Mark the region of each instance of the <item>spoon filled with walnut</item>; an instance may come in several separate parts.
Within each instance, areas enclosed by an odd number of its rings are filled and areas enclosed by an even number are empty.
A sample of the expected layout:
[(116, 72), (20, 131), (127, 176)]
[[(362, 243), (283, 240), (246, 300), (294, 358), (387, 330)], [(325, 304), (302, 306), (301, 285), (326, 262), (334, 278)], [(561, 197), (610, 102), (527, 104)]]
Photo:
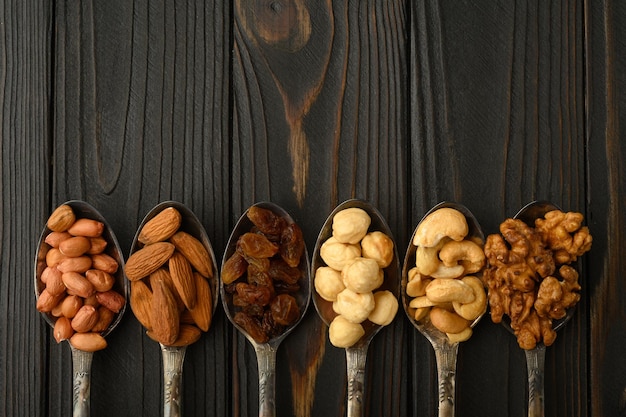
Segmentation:
[(544, 201), (535, 201), (526, 205), (512, 218), (507, 219), (499, 225), (500, 233), (489, 235), (485, 245), (487, 264), (484, 275), (484, 282), (487, 287), (491, 318), (494, 323), (502, 323), (517, 339), (519, 346), (525, 351), (528, 380), (528, 417), (540, 417), (544, 415), (544, 370), (546, 346), (552, 345), (556, 338), (556, 333), (572, 316), (580, 297), (579, 271), (581, 266), (577, 259), (591, 248), (592, 238), (587, 227), (582, 225), (584, 215), (573, 212), (564, 213), (554, 204)]
[(70, 200), (57, 207), (48, 219), (39, 239), (35, 261), (34, 283), (38, 309), (47, 323), (53, 328), (53, 334), (57, 344), (66, 339), (71, 347), (73, 370), (73, 416), (86, 417), (90, 415), (90, 400), (91, 368), (94, 352), (108, 347), (105, 338), (118, 325), (125, 311), (128, 286), (123, 274), (124, 261), (115, 235), (103, 216), (91, 204), (78, 200)]
[(166, 201), (157, 205), (147, 213), (136, 232), (124, 270), (130, 283), (130, 306), (136, 318), (145, 329), (148, 337), (158, 343), (161, 350), (163, 366), (163, 408), (165, 417), (180, 417), (182, 398), (182, 372), (187, 346), (198, 341), (204, 332), (209, 330), (217, 304), (218, 290), (218, 275), (216, 259), (208, 236), (200, 221), (191, 210), (179, 202)]
[(310, 299), (309, 260), (301, 229), (285, 210), (271, 202), (260, 202), (248, 208), (235, 225), (226, 247), (221, 268), (221, 281), (220, 290), (225, 313), (236, 329), (244, 335), (254, 348), (257, 360), (259, 380), (259, 416), (269, 417), (276, 415), (275, 404), (276, 355), (279, 345), (299, 323), (306, 312)]
[(438, 416), (454, 417), (455, 401), (455, 380), (458, 345), (472, 336), (473, 330), (486, 311), (487, 299), (481, 276), (485, 261), (483, 249), (484, 235), (478, 222), (471, 212), (463, 205), (451, 202), (443, 202), (430, 209), (415, 228), (406, 252), (402, 273), (402, 300), (405, 311), (410, 321), (430, 342), (434, 350), (438, 374)]
[(396, 248), (390, 229), (379, 211), (368, 202), (357, 199), (350, 199), (337, 206), (327, 218), (318, 236), (312, 260), (312, 276), (315, 290), (312, 297), (319, 316), (329, 328), (329, 340), (333, 346), (345, 349), (348, 381), (347, 412), (348, 417), (363, 416), (365, 388), (365, 370), (368, 347), (374, 336), (385, 326), (392, 322), (398, 310), (399, 280), (399, 262)]

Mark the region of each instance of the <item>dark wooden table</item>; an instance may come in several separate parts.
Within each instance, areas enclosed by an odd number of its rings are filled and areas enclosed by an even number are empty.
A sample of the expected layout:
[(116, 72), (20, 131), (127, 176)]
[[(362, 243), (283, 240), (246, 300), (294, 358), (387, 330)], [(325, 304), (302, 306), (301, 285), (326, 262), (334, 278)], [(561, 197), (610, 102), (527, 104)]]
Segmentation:
[[(0, 202), (0, 416), (66, 416), (71, 414), (71, 359), (68, 344), (57, 345), (35, 307), (32, 277), (36, 241), (47, 217), (59, 203), (82, 198), (98, 209), (111, 225), (126, 256), (142, 216), (162, 200), (179, 200), (200, 218), (220, 259), (235, 221), (253, 202), (269, 200), (285, 208), (301, 224), (310, 253), (326, 216), (339, 203), (354, 196), (372, 202), (388, 220), (401, 255), (417, 222), (430, 207), (443, 200), (458, 201), (473, 211), (487, 234), (497, 231), (498, 224), (532, 199), (550, 199), (565, 209), (583, 212), (594, 238), (592, 251), (583, 258), (583, 296), (575, 315), (546, 353), (546, 416), (626, 416), (626, 253), (625, 146), (626, 106), (626, 3), (617, 0), (541, 1), (442, 0), (94, 1), (0, 0)], [(210, 331), (188, 349), (184, 369), (184, 416), (249, 416), (258, 414), (257, 368), (253, 348), (230, 324), (220, 304)], [(434, 416), (437, 409), (436, 369), (432, 347), (402, 313), (375, 338), (369, 349), (366, 377), (365, 416)], [(329, 344), (326, 329), (312, 305), (301, 325), (279, 348), (276, 402), (279, 416), (340, 416), (345, 414), (346, 379), (344, 351)], [(459, 350), (456, 392), (456, 416), (526, 416), (526, 361), (513, 336), (486, 317)], [(109, 339), (109, 347), (94, 356), (90, 407), (93, 416), (159, 416), (162, 412), (161, 353), (129, 311)]]

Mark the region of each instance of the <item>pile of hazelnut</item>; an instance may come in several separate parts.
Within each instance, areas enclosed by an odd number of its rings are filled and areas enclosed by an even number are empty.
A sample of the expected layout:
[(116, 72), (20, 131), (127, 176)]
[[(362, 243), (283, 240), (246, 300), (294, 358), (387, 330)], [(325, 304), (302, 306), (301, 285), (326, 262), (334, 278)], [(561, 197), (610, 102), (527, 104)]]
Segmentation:
[(332, 235), (320, 246), (320, 256), (326, 265), (316, 269), (314, 281), (315, 291), (325, 300), (331, 302), (336, 316), (329, 325), (329, 339), (334, 346), (342, 348), (350, 347), (357, 343), (365, 333), (363, 325), (367, 320), (377, 325), (384, 326), (392, 322), (398, 310), (398, 302), (396, 296), (389, 290), (379, 290), (385, 279), (384, 269), (392, 262), (394, 255), (394, 246), (392, 238), (380, 231), (369, 231), (371, 219), (368, 213), (361, 208), (351, 207), (338, 212), (333, 216)]

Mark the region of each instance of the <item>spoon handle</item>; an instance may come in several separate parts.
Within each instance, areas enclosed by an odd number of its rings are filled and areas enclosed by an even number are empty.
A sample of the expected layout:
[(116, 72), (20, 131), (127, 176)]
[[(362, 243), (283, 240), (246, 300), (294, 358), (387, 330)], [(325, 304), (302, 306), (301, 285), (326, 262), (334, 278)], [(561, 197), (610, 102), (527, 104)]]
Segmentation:
[(451, 344), (443, 343), (435, 349), (435, 354), (438, 373), (438, 417), (453, 417), (455, 409), (455, 378), (458, 347), (458, 343)]
[(359, 417), (363, 415), (363, 411), (365, 370), (368, 346), (369, 345), (365, 344), (358, 347), (346, 348), (346, 358), (348, 382), (348, 386), (347, 417)]
[(545, 355), (546, 347), (542, 344), (538, 344), (536, 348), (529, 350), (525, 350), (528, 378), (528, 417), (544, 417), (544, 375)]
[(275, 389), (276, 357), (276, 348), (269, 344), (256, 344), (255, 349), (257, 358), (259, 381), (259, 417), (272, 417), (276, 415), (275, 406)]
[(93, 358), (93, 352), (87, 352), (71, 347), (73, 368), (73, 417), (88, 417), (90, 414), (90, 390), (91, 366)]
[(163, 400), (164, 408), (164, 417), (181, 417), (181, 400), (183, 364), (186, 351), (186, 347), (172, 347), (161, 345), (164, 383), (164, 396)]

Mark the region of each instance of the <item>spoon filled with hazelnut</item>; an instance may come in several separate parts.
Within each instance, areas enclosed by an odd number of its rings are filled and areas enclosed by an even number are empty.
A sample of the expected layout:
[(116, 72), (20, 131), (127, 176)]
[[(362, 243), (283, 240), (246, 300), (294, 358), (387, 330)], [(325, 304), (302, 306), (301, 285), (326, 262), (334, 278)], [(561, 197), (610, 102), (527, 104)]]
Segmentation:
[(175, 201), (165, 201), (158, 204), (147, 213), (137, 229), (125, 267), (125, 272), (130, 284), (130, 306), (136, 318), (146, 330), (147, 336), (159, 344), (163, 363), (163, 408), (165, 417), (180, 417), (182, 413), (182, 372), (187, 346), (198, 341), (204, 332), (209, 330), (217, 304), (218, 271), (213, 249), (206, 232), (196, 215), (183, 204)]
[(487, 299), (481, 276), (485, 261), (483, 250), (484, 235), (477, 220), (467, 208), (460, 204), (449, 202), (443, 202), (430, 209), (416, 227), (407, 249), (402, 272), (402, 300), (405, 311), (410, 321), (430, 342), (433, 347), (437, 365), (439, 394), (438, 412), (440, 417), (454, 416), (456, 363), (459, 344), (472, 336), (473, 329), (486, 311)]
[(363, 416), (366, 360), (369, 345), (374, 336), (385, 326), (392, 322), (398, 310), (399, 280), (399, 263), (396, 248), (389, 228), (380, 212), (368, 202), (356, 198), (342, 203), (331, 212), (319, 233), (312, 260), (312, 276), (315, 290), (312, 297), (319, 316), (329, 328), (329, 338), (334, 347), (345, 348), (348, 382), (347, 416), (354, 417)]
[(34, 280), (37, 309), (53, 330), (53, 335), (57, 343), (67, 339), (71, 348), (73, 369), (73, 416), (86, 417), (90, 415), (91, 367), (94, 353), (107, 347), (106, 336), (110, 334), (122, 319), (126, 306), (128, 286), (123, 274), (124, 262), (118, 242), (111, 228), (101, 214), (91, 204), (78, 200), (71, 200), (57, 207), (47, 220), (39, 239), (35, 261), (35, 273)]
[(507, 219), (499, 225), (499, 233), (488, 235), (485, 247), (487, 263), (484, 274), (484, 281), (488, 291), (491, 318), (494, 323), (502, 323), (517, 339), (519, 346), (525, 351), (528, 377), (528, 417), (540, 417), (544, 415), (544, 370), (546, 346), (552, 345), (556, 338), (556, 332), (571, 318), (580, 299), (580, 289), (579, 277), (580, 263), (576, 260), (591, 248), (592, 238), (587, 227), (582, 225), (583, 217), (581, 213), (570, 212), (564, 213), (555, 204), (545, 201), (535, 201), (526, 205), (512, 218)]
[(298, 324), (306, 312), (310, 299), (309, 259), (301, 229), (285, 210), (271, 202), (260, 202), (250, 207), (240, 218), (233, 229), (225, 250), (221, 268), (221, 283), (220, 290), (224, 309), (228, 318), (239, 332), (243, 334), (255, 349), (257, 360), (259, 380), (259, 416), (269, 417), (275, 415), (275, 399), (276, 355), (279, 345)]

